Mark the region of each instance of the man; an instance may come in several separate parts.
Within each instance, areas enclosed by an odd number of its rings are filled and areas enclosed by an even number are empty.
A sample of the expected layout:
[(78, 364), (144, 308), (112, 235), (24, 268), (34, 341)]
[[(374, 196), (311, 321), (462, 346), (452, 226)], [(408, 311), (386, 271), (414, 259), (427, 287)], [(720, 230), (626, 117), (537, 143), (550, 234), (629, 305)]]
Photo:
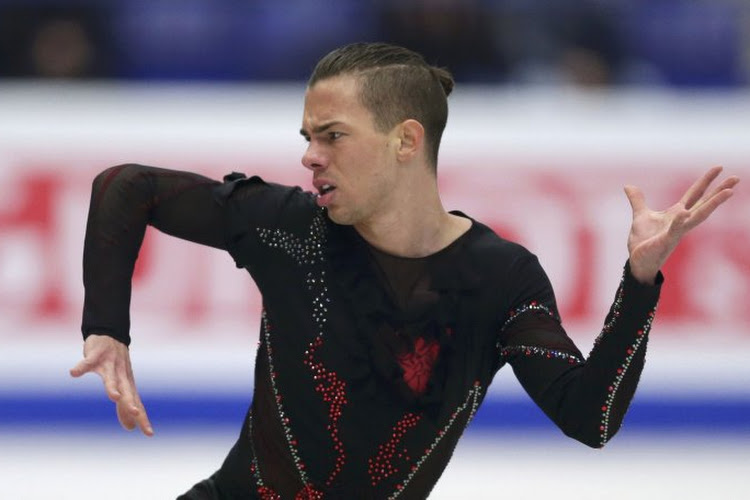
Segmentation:
[(84, 252), (84, 358), (70, 373), (98, 372), (125, 428), (154, 433), (136, 389), (128, 353), (130, 280), (143, 233), (148, 224), (181, 238), (228, 250), (237, 264), (250, 272), (264, 298), (253, 402), (238, 440), (218, 472), (179, 498), (426, 498), (444, 469), (461, 434), (479, 406), (495, 373), (508, 361), (529, 395), (565, 433), (593, 447), (603, 446), (618, 429), (637, 384), (662, 279), (659, 270), (682, 237), (730, 197), (739, 179), (731, 176), (707, 193), (722, 169), (712, 168), (671, 208), (662, 212), (649, 211), (639, 188), (625, 188), (633, 210), (628, 259), (615, 300), (590, 356), (585, 360), (560, 325), (552, 289), (536, 258), (521, 246), (503, 239), (461, 212), (446, 212), (439, 198), (436, 173), (438, 151), (453, 80), (446, 71), (427, 65), (419, 54), (387, 44), (356, 44), (337, 49), (319, 61), (307, 86), (301, 132), (309, 144), (301, 163), (311, 171), (315, 194), (234, 173), (220, 183), (194, 174), (126, 164), (103, 171), (94, 182)]

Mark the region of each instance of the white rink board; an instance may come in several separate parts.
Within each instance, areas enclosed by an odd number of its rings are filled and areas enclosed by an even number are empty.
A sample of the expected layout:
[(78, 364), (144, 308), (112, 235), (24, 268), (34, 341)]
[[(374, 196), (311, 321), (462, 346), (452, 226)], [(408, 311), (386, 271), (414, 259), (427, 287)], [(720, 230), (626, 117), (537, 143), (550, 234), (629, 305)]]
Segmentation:
[[(309, 174), (298, 164), (305, 145), (298, 135), (303, 89), (297, 86), (38, 85), (26, 83), (0, 86), (0, 180), (4, 185), (0, 209), (0, 393), (100, 390), (95, 380), (70, 381), (65, 373), (80, 355), (79, 325), (82, 296), (80, 260), (90, 181), (99, 170), (117, 163), (134, 162), (194, 170), (216, 177), (233, 170), (262, 174), (270, 180), (309, 186)], [(750, 182), (750, 97), (747, 93), (683, 94), (638, 91), (593, 93), (459, 86), (451, 101), (451, 115), (443, 143), (440, 172), (447, 208), (459, 208), (519, 239), (538, 254), (555, 287), (567, 329), (584, 352), (588, 351), (614, 293), (624, 261), (629, 208), (620, 188), (626, 183), (639, 183), (656, 203), (672, 202), (674, 194), (707, 167), (719, 163)], [(133, 356), (140, 384), (156, 390), (246, 393), (252, 382), (252, 363), (257, 340), (259, 299), (245, 273), (235, 270), (229, 256), (154, 234), (144, 249), (145, 267), (133, 289)], [(641, 390), (675, 395), (708, 394), (747, 398), (750, 391), (750, 367), (745, 354), (750, 346), (750, 312), (739, 300), (750, 292), (750, 201), (742, 183), (737, 196), (698, 234), (692, 237), (670, 273), (652, 338)], [(519, 392), (506, 373), (492, 392)]]

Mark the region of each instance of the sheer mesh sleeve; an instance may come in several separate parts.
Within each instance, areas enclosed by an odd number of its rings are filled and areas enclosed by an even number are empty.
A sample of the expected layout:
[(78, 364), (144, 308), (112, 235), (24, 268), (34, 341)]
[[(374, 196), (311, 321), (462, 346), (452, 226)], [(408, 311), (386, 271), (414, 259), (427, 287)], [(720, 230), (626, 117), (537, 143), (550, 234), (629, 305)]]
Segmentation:
[(660, 274), (657, 287), (642, 285), (633, 278), (627, 264), (619, 287), (603, 328), (589, 356), (585, 359), (561, 326), (549, 282), (535, 259), (526, 263), (521, 271), (525, 277), (533, 276), (537, 286), (530, 288), (534, 293), (521, 295), (514, 308), (507, 316), (499, 338), (500, 360), (509, 362), (523, 387), (540, 407), (561, 429), (565, 434), (593, 447), (601, 447), (617, 432), (633, 396), (645, 361), (646, 342), (657, 302), (662, 278)]
[(129, 311), (132, 273), (147, 225), (151, 225), (163, 232), (184, 239), (221, 249), (225, 248), (222, 200), (217, 193), (220, 182), (192, 173), (129, 164), (109, 168), (96, 177), (93, 184), (84, 245), (83, 272), (85, 291), (82, 330), (84, 338), (93, 333), (109, 335), (129, 345)]

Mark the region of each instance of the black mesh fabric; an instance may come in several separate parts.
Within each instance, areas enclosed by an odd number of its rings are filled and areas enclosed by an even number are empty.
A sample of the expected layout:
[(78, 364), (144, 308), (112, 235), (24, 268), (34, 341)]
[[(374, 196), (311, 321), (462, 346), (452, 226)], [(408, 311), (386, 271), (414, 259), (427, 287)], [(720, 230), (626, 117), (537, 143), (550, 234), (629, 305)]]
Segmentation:
[[(504, 241), (475, 220), (470, 230), (445, 249), (425, 258), (410, 259), (387, 255), (370, 247), (350, 228), (322, 222), (310, 194), (234, 173), (222, 183), (196, 174), (136, 165), (122, 165), (106, 170), (94, 180), (84, 251), (85, 298), (82, 334), (106, 334), (129, 345), (129, 308), (133, 267), (147, 225), (176, 237), (230, 251), (238, 266), (247, 267), (264, 295), (264, 319), (256, 362), (254, 399), (236, 444), (214, 476), (198, 484), (184, 498), (319, 498), (383, 498), (399, 490), (402, 498), (425, 498), (441, 475), (464, 428), (479, 405), (495, 372), (508, 362), (528, 394), (564, 433), (593, 447), (603, 446), (620, 426), (643, 367), (648, 332), (660, 287), (640, 285), (633, 279), (627, 266), (604, 327), (586, 360), (560, 324), (552, 288), (536, 258), (520, 246)], [(381, 472), (367, 465), (382, 459), (384, 449), (397, 451)], [(326, 300), (324, 328), (309, 319), (321, 313), (318, 300)], [(321, 392), (347, 398), (337, 406), (320, 397)], [(322, 289), (311, 276), (322, 269), (328, 281)], [(326, 333), (316, 345), (316, 328)]]

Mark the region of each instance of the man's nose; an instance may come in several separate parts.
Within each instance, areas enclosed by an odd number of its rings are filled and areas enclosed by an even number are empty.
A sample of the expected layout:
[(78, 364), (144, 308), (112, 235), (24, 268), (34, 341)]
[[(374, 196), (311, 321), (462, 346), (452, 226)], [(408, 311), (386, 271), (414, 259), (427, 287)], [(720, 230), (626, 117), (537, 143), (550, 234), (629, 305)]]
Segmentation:
[(309, 143), (307, 148), (302, 158), (302, 164), (307, 168), (311, 170), (317, 170), (323, 168), (326, 164), (326, 160), (324, 156), (320, 151), (319, 148), (316, 148), (313, 143)]

